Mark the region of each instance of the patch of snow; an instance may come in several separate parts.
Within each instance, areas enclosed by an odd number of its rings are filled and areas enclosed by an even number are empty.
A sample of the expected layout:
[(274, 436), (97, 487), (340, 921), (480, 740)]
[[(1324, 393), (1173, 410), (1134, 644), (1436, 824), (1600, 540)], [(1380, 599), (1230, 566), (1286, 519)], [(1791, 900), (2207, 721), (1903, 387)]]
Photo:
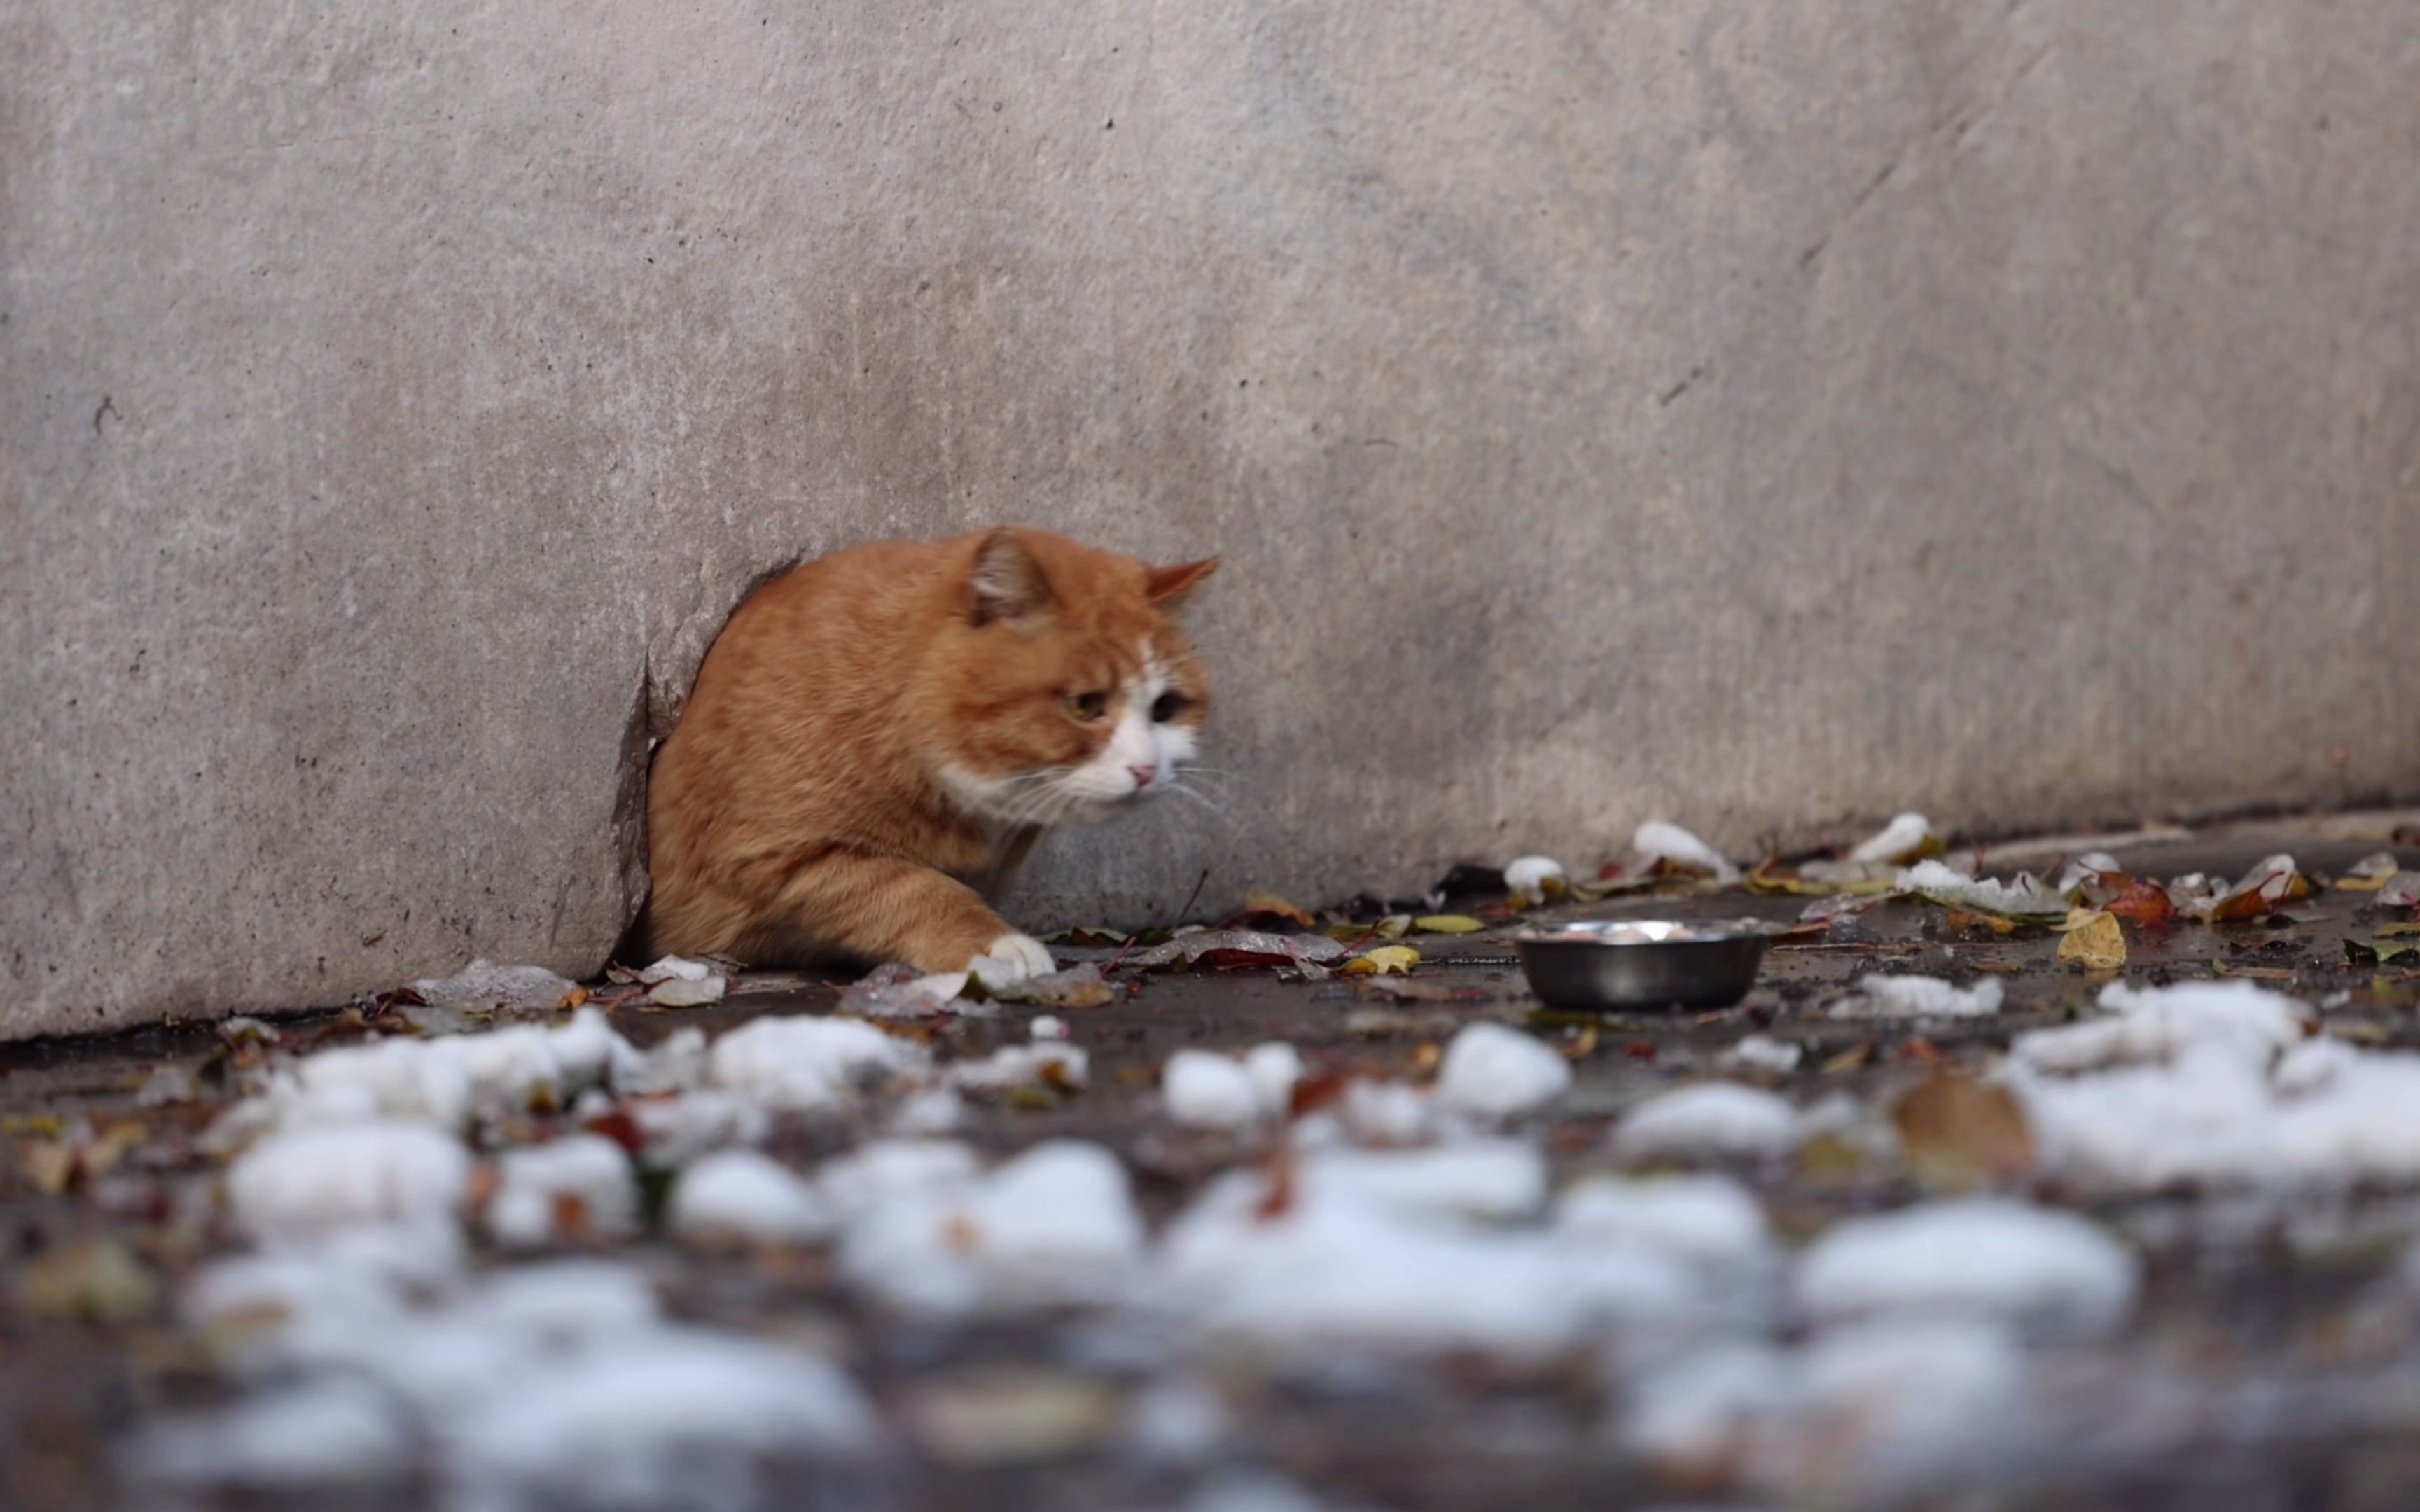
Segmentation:
[(450, 1128), (542, 1104), (566, 1106), (579, 1092), (640, 1068), (643, 1059), (594, 1007), (584, 1007), (562, 1026), (513, 1025), (489, 1031), (419, 1038), (377, 1039), (318, 1052), (273, 1072), (262, 1096), (240, 1110), (270, 1127), (291, 1127), (387, 1119), (421, 1119)]
[(1854, 993), (1834, 1002), (1827, 1012), (1834, 1019), (1885, 1019), (1929, 1017), (1977, 1017), (1996, 1014), (2003, 1004), (2004, 987), (1996, 978), (1985, 977), (1970, 988), (1961, 988), (1942, 979), (1925, 976), (1868, 974), (1860, 979)]
[(1055, 1015), (1045, 1014), (1036, 1016), (1031, 1020), (1028, 1028), (1029, 1038), (1034, 1040), (1067, 1040), (1070, 1036), (1070, 1027), (1065, 1020)]
[(231, 1407), (158, 1425), (135, 1441), (132, 1469), (137, 1481), (184, 1487), (235, 1486), (261, 1489), (293, 1490), (399, 1480), (411, 1469), (414, 1444), (393, 1396), (368, 1381), (337, 1377), (278, 1388)]
[(1161, 1072), (1161, 1099), (1170, 1118), (1178, 1124), (1192, 1128), (1240, 1129), (1263, 1118), (1262, 1102), (1249, 1072), (1237, 1057), (1215, 1051), (1182, 1049), (1171, 1057)]
[(759, 1150), (740, 1149), (722, 1150), (700, 1159), (682, 1171), (671, 1192), (666, 1216), (669, 1228), (676, 1236), (694, 1242), (813, 1243), (830, 1237), (835, 1225), (830, 1209), (819, 1189)]
[(458, 974), (445, 979), (422, 979), (409, 983), (411, 991), (430, 1006), (456, 1010), (487, 1009), (546, 1009), (557, 1007), (577, 984), (544, 967), (533, 965), (501, 965), (476, 958)]
[(2040, 1071), (2070, 1072), (2114, 1065), (2167, 1060), (2193, 1045), (2214, 1044), (2254, 1064), (2264, 1065), (2308, 1032), (2304, 1011), (2296, 1001), (2244, 980), (2182, 983), (2164, 988), (2137, 988), (2115, 981), (2103, 988), (2098, 1000), (2113, 1016), (2021, 1034), (2011, 1045), (2016, 1059)]
[(948, 1085), (958, 1089), (1003, 1090), (1025, 1087), (1050, 1086), (1064, 1088), (1080, 1088), (1088, 1083), (1090, 1057), (1082, 1047), (1057, 1041), (1045, 1041), (1019, 1046), (1003, 1046), (985, 1057), (951, 1064), (946, 1071)]
[(485, 1213), (486, 1227), (499, 1244), (527, 1248), (591, 1237), (626, 1238), (638, 1229), (638, 1194), (628, 1157), (621, 1146), (597, 1134), (579, 1134), (546, 1144), (506, 1150), (498, 1160), (498, 1185)]
[(1528, 1211), (1544, 1185), (1539, 1151), (1524, 1145), (1497, 1144), (1482, 1156), (1460, 1160), (1456, 1149), (1422, 1152), (1318, 1151), (1287, 1176), (1233, 1170), (1212, 1183), (1164, 1234), (1153, 1302), (1196, 1340), (1241, 1342), (1284, 1359), (1317, 1363), (1340, 1349), (1414, 1354), (1465, 1349), (1518, 1358), (1541, 1357), (1579, 1347), (1597, 1333), (1621, 1322), (1668, 1327), (1703, 1308), (1709, 1301), (1696, 1275), (1669, 1254), (1642, 1245), (1559, 1237), (1548, 1228), (1505, 1227), (1501, 1219)]
[(733, 1092), (707, 1088), (676, 1093), (668, 1097), (641, 1097), (622, 1104), (644, 1139), (644, 1164), (658, 1168), (682, 1165), (711, 1151), (734, 1145), (755, 1145), (769, 1133), (771, 1119), (766, 1109), (753, 1100)]
[(1563, 866), (1552, 857), (1541, 856), (1526, 856), (1513, 860), (1504, 870), (1505, 886), (1515, 905), (1525, 907), (1542, 905), (1549, 897), (1549, 883), (1559, 891), (1568, 881)]
[(1809, 1314), (1826, 1321), (1896, 1312), (1977, 1314), (2062, 1335), (2098, 1335), (2122, 1321), (2140, 1286), (2140, 1264), (2133, 1253), (2096, 1226), (2074, 1214), (1997, 1197), (1932, 1202), (1892, 1213), (1848, 1219), (1829, 1229), (1801, 1257), (1792, 1284), (1795, 1300)]
[(1556, 1206), (1556, 1230), (1568, 1238), (1597, 1242), (1635, 1244), (1664, 1251), (1689, 1264), (1738, 1272), (1768, 1263), (1774, 1254), (1762, 1208), (1745, 1186), (1724, 1175), (1694, 1175), (1641, 1178), (1596, 1177), (1579, 1181), (1561, 1195)]
[[(756, 1457), (861, 1455), (881, 1444), (878, 1424), (853, 1382), (830, 1364), (772, 1345), (665, 1322), (645, 1278), (629, 1266), (591, 1259), (514, 1267), (466, 1286), (455, 1251), (437, 1257), (408, 1229), (353, 1232), (207, 1267), (188, 1294), (188, 1312), (226, 1321), (244, 1347), (231, 1358), (242, 1375), (272, 1385), (236, 1412), (167, 1421), (147, 1441), (146, 1462), (164, 1477), (195, 1484), (315, 1485), (351, 1480), (362, 1463), (377, 1464), (389, 1442), (370, 1432), (356, 1411), (308, 1411), (312, 1396), (350, 1407), (371, 1402), (414, 1449), (427, 1444), (444, 1504), (461, 1506), (743, 1504)], [(325, 1443), (270, 1443), (280, 1430), (324, 1435)]]
[(1823, 1504), (1857, 1504), (1856, 1497), (2020, 1438), (2025, 1431), (2030, 1368), (2024, 1350), (2004, 1326), (1968, 1319), (1894, 1319), (1828, 1331), (1801, 1350), (1736, 1343), (1693, 1353), (1641, 1376), (1632, 1383), (1622, 1432), (1623, 1443), (1673, 1474), (1735, 1474), (1769, 1494)]
[(1707, 1081), (1656, 1094), (1633, 1106), (1622, 1118), (1615, 1133), (1614, 1149), (1625, 1158), (1725, 1158), (1767, 1157), (1786, 1152), (1797, 1145), (1801, 1134), (1798, 1118), (1789, 1102), (1774, 1093), (1727, 1081)]
[(1880, 831), (1853, 848), (1846, 858), (1853, 863), (1907, 863), (1929, 844), (1937, 841), (1931, 823), (1924, 815), (1911, 811), (1898, 814)]
[(1294, 1090), (1302, 1074), (1303, 1063), (1299, 1053), (1290, 1041), (1268, 1041), (1253, 1046), (1243, 1058), (1264, 1113), (1272, 1118), (1282, 1118), (1291, 1108)]
[(894, 1107), (886, 1131), (895, 1136), (909, 1138), (950, 1134), (963, 1126), (966, 1116), (966, 1103), (953, 1087), (921, 1088), (905, 1095)]
[(1527, 1141), (1502, 1138), (1479, 1138), (1434, 1149), (1371, 1150), (1343, 1148), (1320, 1151), (1299, 1162), (1293, 1179), (1299, 1192), (1317, 1201), (1336, 1196), (1373, 1204), (1411, 1216), (1448, 1216), (1503, 1222), (1536, 1215), (1547, 1201), (1547, 1171), (1542, 1150)]
[(520, 1389), (489, 1393), (484, 1412), (459, 1415), (450, 1426), (456, 1479), (496, 1496), (579, 1488), (582, 1499), (603, 1498), (623, 1506), (698, 1504), (702, 1468), (735, 1493), (748, 1484), (750, 1457), (862, 1455), (881, 1439), (877, 1419), (855, 1384), (832, 1364), (765, 1342), (685, 1327), (660, 1325), (624, 1336), (584, 1342), (507, 1381)]
[(1337, 1105), (1337, 1116), (1345, 1132), (1357, 1142), (1369, 1145), (1396, 1146), (1419, 1144), (1435, 1135), (1436, 1120), (1432, 1096), (1422, 1088), (1404, 1083), (1356, 1078), (1348, 1082)]
[(1144, 1230), (1121, 1164), (1102, 1146), (1061, 1139), (1035, 1146), (983, 1177), (957, 1182), (892, 1186), (849, 1217), (840, 1253), (842, 1273), (883, 1302), (910, 1312), (943, 1317), (1117, 1301), (1134, 1286), (1143, 1257)]
[(708, 1053), (708, 1075), (714, 1085), (750, 1097), (771, 1109), (805, 1112), (845, 1110), (855, 1104), (861, 1090), (924, 1063), (923, 1048), (861, 1020), (834, 1017), (760, 1017), (716, 1039)]
[(2064, 920), (2070, 906), (2059, 894), (2046, 890), (2030, 872), (2021, 872), (2009, 882), (1971, 877), (1937, 860), (1927, 859), (1900, 872), (1895, 884), (1900, 890), (1916, 894), (1931, 902), (2019, 918)]
[(990, 1006), (961, 997), (970, 979), (966, 971), (926, 975), (908, 965), (894, 963), (881, 965), (844, 990), (837, 1007), (840, 1013), (868, 1019), (928, 1017), (947, 1012), (984, 1017), (993, 1011)]
[(458, 1139), (427, 1123), (377, 1121), (295, 1130), (272, 1135), (254, 1146), (232, 1165), (226, 1186), (238, 1222), (256, 1238), (303, 1233), (365, 1223), (451, 1218), (464, 1204), (471, 1167), (470, 1155)]
[(1796, 1042), (1782, 1041), (1758, 1032), (1744, 1037), (1724, 1052), (1721, 1058), (1725, 1063), (1735, 1067), (1786, 1073), (1794, 1070), (1804, 1057), (1804, 1046)]
[(1332, 963), (1347, 953), (1346, 944), (1323, 934), (1284, 935), (1257, 931), (1233, 929), (1180, 931), (1171, 940), (1129, 954), (1126, 964), (1140, 970), (1173, 964), (1190, 966), (1201, 955), (1216, 949), (1232, 949), (1254, 953), (1288, 956), (1297, 962)]
[(1637, 825), (1630, 845), (1642, 869), (1665, 860), (1685, 867), (1711, 872), (1717, 882), (1734, 882), (1739, 874), (1737, 867), (1702, 840), (1678, 825), (1660, 820), (1652, 820)]
[(1301, 1072), (1301, 1058), (1291, 1043), (1270, 1042), (1257, 1046), (1241, 1057), (1215, 1051), (1188, 1049), (1176, 1051), (1161, 1070), (1161, 1100), (1171, 1120), (1186, 1127), (1232, 1130), (1283, 1118), (1290, 1106), (1293, 1088)]
[(1573, 1078), (1570, 1067), (1560, 1055), (1536, 1038), (1500, 1024), (1479, 1022), (1464, 1026), (1448, 1045), (1441, 1064), (1435, 1096), (1446, 1107), (1482, 1119), (1504, 1119), (1535, 1110), (1568, 1088)]
[(953, 1194), (970, 1186), (981, 1174), (981, 1163), (971, 1148), (955, 1140), (930, 1138), (892, 1138), (872, 1142), (825, 1164), (816, 1174), (817, 1184), (844, 1225), (855, 1223), (881, 1204), (897, 1198)]

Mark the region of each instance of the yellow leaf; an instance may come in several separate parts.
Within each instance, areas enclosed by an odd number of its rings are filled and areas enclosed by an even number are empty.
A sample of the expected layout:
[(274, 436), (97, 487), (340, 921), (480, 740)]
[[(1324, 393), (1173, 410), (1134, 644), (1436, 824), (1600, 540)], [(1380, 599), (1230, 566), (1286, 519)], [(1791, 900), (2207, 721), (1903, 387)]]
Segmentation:
[(1375, 948), (1342, 964), (1340, 970), (1354, 975), (1408, 975), (1411, 967), (1421, 959), (1419, 952), (1411, 947), (1393, 945)]
[(1244, 906), (1248, 913), (1276, 915), (1307, 927), (1314, 925), (1315, 920), (1310, 913), (1289, 901), (1263, 887), (1255, 886), (1248, 889)]
[(2376, 937), (2391, 937), (2416, 934), (2420, 934), (2420, 920), (2379, 924), (2373, 933)]
[(2057, 958), (2062, 961), (2079, 961), (2089, 970), (2114, 970), (2123, 965), (2127, 957), (2127, 949), (2119, 924), (2115, 917), (2106, 913), (2095, 912), (2080, 922), (2072, 920), (2057, 949)]
[(1474, 918), (1459, 915), (1430, 915), (1412, 919), (1412, 928), (1421, 933), (1465, 933), (1477, 932), (1486, 928), (1481, 921)]

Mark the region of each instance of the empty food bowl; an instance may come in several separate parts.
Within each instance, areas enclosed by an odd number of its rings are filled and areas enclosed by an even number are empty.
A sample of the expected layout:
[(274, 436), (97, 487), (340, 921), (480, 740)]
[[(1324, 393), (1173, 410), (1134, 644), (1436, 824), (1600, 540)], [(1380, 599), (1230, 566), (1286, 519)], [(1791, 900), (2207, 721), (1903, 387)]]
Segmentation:
[(1768, 942), (1768, 927), (1751, 919), (1729, 923), (1694, 923), (1663, 919), (1621, 919), (1565, 923), (1524, 929), (1512, 936), (1524, 969), (1538, 998), (1555, 1008), (1590, 1010), (1726, 1007), (1739, 1002), (1752, 986)]

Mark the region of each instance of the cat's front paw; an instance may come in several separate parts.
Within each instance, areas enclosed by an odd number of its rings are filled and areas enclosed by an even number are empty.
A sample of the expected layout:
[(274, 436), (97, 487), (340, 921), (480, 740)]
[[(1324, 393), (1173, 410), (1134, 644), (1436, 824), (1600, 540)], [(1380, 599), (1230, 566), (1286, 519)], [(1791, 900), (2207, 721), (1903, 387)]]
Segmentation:
[(1017, 980), (1048, 974), (1055, 969), (1055, 962), (1048, 949), (1042, 942), (1023, 933), (1012, 933), (999, 936), (985, 947), (984, 955), (1007, 964), (1014, 971)]

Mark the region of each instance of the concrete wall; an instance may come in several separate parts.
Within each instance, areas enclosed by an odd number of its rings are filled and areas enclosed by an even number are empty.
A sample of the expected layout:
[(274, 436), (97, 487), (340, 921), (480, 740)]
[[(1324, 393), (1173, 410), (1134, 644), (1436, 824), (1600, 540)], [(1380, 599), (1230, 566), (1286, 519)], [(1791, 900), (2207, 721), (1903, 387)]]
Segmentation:
[(333, 999), (484, 955), (593, 969), (632, 901), (615, 825), (641, 749), (742, 583), (766, 564), (871, 536), (1021, 517), (1162, 558), (1222, 549), (1230, 563), (1196, 620), (1221, 694), (1212, 762), (1233, 774), (1223, 817), (1180, 808), (1057, 846), (1012, 909), (1030, 924), (1171, 910), (1205, 864), (1221, 897), (1259, 879), (1313, 897), (1419, 883), (1454, 857), (1594, 854), (1658, 812), (1743, 847), (1913, 806), (1978, 827), (2413, 789), (2419, 780), (2420, 12), (2399, 0), (1790, 4), (1454, 0), (1390, 5), (859, 5), (434, 0), (411, 6), (0, 1), (0, 1035)]

